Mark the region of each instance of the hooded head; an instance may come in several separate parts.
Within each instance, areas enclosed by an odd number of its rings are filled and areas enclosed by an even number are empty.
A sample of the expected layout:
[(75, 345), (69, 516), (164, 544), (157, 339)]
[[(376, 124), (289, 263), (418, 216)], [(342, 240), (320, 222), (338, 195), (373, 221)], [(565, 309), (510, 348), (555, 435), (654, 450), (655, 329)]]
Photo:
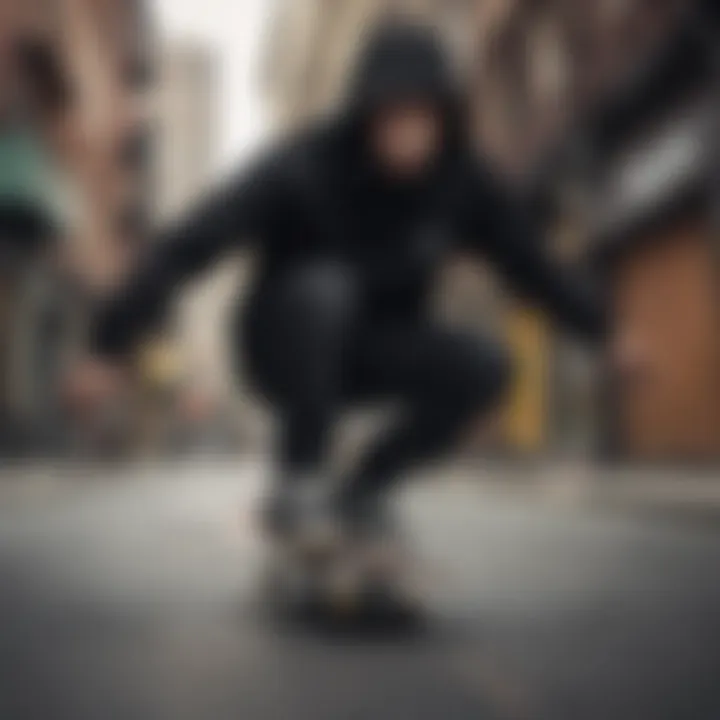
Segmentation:
[(450, 61), (440, 40), (429, 27), (414, 24), (391, 22), (379, 26), (370, 37), (361, 55), (351, 82), (347, 113), (353, 127), (359, 132), (362, 149), (376, 169), (397, 179), (415, 179), (429, 173), (457, 142), (461, 136), (462, 98)]

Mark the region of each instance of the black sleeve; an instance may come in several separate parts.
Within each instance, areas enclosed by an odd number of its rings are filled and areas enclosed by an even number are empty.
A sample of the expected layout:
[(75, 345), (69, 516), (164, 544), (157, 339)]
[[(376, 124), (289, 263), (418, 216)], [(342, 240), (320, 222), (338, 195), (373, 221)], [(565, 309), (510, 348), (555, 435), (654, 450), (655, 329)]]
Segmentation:
[(139, 337), (150, 330), (163, 314), (165, 304), (174, 290), (185, 281), (205, 269), (234, 243), (247, 236), (262, 235), (264, 226), (279, 193), (277, 163), (267, 159), (227, 181), (206, 197), (186, 216), (165, 231), (148, 245), (148, 251), (128, 280), (100, 309), (91, 328), (90, 343), (92, 352), (105, 356), (121, 356), (132, 350)]
[(538, 232), (529, 215), (497, 181), (487, 169), (477, 166), (468, 173), (465, 179), (459, 216), (464, 247), (474, 253), (481, 254), (500, 270), (513, 289), (521, 296), (542, 306), (567, 329), (589, 340), (596, 341), (604, 340), (607, 328), (606, 310), (601, 295), (589, 276), (571, 270), (553, 259), (545, 249)]

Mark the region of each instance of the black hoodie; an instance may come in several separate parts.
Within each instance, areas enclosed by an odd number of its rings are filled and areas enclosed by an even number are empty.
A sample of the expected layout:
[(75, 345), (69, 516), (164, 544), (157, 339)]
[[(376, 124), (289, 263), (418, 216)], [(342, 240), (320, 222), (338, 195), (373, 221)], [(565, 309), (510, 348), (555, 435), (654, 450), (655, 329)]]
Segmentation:
[[(368, 42), (358, 64), (344, 108), (332, 120), (322, 122), (275, 147), (210, 196), (186, 218), (165, 233), (123, 289), (100, 312), (93, 336), (94, 349), (101, 355), (124, 355), (159, 317), (172, 290), (226, 252), (248, 241), (255, 245), (259, 259), (255, 293), (270, 292), (275, 280), (299, 264), (326, 259), (337, 259), (353, 267), (364, 291), (366, 316), (371, 323), (422, 317), (436, 276), (451, 252), (468, 251), (495, 264), (517, 292), (543, 305), (570, 329), (594, 340), (604, 336), (604, 313), (585, 284), (553, 264), (542, 250), (529, 222), (471, 150), (464, 124), (463, 98), (440, 43), (431, 31), (412, 25), (391, 24), (380, 27)], [(445, 143), (438, 162), (422, 177), (410, 183), (392, 183), (376, 170), (366, 150), (366, 122), (379, 106), (407, 99), (428, 99), (442, 111), (445, 122)]]

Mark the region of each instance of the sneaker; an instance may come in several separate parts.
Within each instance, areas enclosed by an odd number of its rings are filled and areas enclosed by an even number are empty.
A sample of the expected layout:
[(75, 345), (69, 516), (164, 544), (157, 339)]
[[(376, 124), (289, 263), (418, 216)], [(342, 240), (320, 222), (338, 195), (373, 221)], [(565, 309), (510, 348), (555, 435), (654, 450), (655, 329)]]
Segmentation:
[(340, 503), (340, 514), (345, 542), (351, 550), (350, 554), (358, 558), (362, 573), (368, 579), (386, 579), (396, 577), (405, 563), (407, 550), (399, 522), (393, 511), (392, 505), (385, 497), (373, 496)]
[(357, 498), (342, 498), (336, 502), (337, 511), (345, 533), (350, 537), (363, 542), (377, 540), (397, 541), (400, 536), (400, 526), (393, 510), (392, 504), (383, 496), (372, 495), (367, 497)]
[(265, 503), (263, 510), (263, 525), (271, 537), (304, 550), (320, 552), (331, 547), (337, 542), (339, 535), (339, 523), (331, 501), (331, 494), (328, 484), (313, 478), (297, 478), (279, 483)]

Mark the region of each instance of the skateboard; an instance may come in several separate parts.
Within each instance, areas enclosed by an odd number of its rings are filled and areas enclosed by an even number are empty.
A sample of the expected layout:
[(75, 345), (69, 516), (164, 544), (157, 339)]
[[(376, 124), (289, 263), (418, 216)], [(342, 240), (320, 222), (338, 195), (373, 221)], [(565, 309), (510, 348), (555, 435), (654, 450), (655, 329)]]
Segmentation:
[(425, 615), (420, 596), (413, 560), (405, 548), (399, 545), (373, 545), (362, 543), (342, 542), (319, 551), (312, 551), (292, 543), (278, 541), (269, 545), (263, 577), (264, 601), (266, 608), (285, 619), (309, 623), (326, 628), (345, 629), (374, 627), (395, 628), (413, 626), (420, 622)]

